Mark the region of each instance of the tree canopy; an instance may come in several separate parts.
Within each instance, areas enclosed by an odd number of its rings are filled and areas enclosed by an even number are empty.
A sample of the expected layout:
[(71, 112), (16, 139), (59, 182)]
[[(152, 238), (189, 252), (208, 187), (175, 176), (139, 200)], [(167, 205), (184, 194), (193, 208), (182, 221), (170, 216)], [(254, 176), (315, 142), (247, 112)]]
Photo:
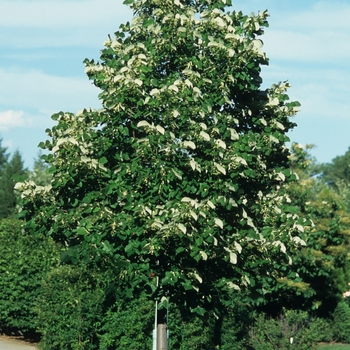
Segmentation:
[[(251, 299), (260, 300), (286, 271), (291, 261), (290, 254), (305, 242), (298, 236), (303, 233), (303, 219), (288, 210), (290, 199), (279, 190), (284, 184), (296, 179), (288, 161), (287, 134), (296, 124), (291, 120), (300, 103), (288, 101), (288, 82), (279, 83), (268, 89), (261, 89), (261, 65), (269, 64), (259, 38), (268, 24), (266, 11), (248, 16), (236, 11), (227, 11), (232, 1), (126, 0), (135, 13), (132, 22), (121, 25), (119, 30), (105, 42), (99, 61), (85, 60), (86, 72), (95, 85), (101, 89), (100, 98), (103, 108), (99, 110), (84, 109), (76, 114), (61, 112), (53, 115), (56, 125), (48, 131), (50, 139), (40, 145), (51, 152), (45, 157), (53, 177), (49, 186), (38, 186), (33, 182), (21, 183), (24, 199), (22, 215), (27, 221), (26, 229), (49, 235), (68, 246), (64, 259), (73, 262), (84, 261), (102, 268), (115, 270), (116, 294), (130, 297), (141, 290), (159, 298), (161, 307), (167, 305), (169, 298), (179, 306), (203, 314), (207, 309), (219, 312), (223, 305), (229, 305), (235, 293), (245, 290)], [(159, 287), (153, 276), (159, 277)]]
[(329, 317), (338, 303), (342, 293), (349, 289), (349, 262), (348, 258), (349, 244), (349, 232), (350, 217), (343, 199), (334, 188), (329, 186), (319, 177), (315, 175), (319, 167), (308, 151), (313, 147), (310, 145), (302, 146), (298, 144), (292, 144), (290, 161), (293, 171), (298, 174), (299, 181), (287, 184), (282, 190), (286, 192), (291, 201), (289, 210), (309, 221), (309, 225), (305, 227), (305, 236), (308, 244), (294, 256), (292, 266), (288, 269), (289, 273), (285, 278), (280, 279), (280, 283), (273, 294), (269, 297), (268, 305), (273, 304), (275, 312), (280, 313), (286, 305), (291, 308), (304, 310), (325, 317)]
[(350, 181), (350, 147), (345, 154), (334, 158), (331, 163), (323, 164), (322, 169), (322, 176), (324, 180), (332, 186), (337, 187), (337, 184), (343, 182), (349, 185)]
[(329, 163), (323, 164), (320, 166), (321, 174), (321, 178), (331, 187), (337, 191), (342, 198), (346, 207), (349, 212), (350, 210), (350, 148), (344, 154), (336, 157)]

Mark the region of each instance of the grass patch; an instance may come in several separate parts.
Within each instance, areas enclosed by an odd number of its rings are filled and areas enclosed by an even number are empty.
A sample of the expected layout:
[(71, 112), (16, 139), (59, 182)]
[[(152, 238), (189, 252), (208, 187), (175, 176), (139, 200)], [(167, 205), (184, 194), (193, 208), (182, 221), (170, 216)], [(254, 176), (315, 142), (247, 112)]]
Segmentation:
[(322, 344), (317, 347), (317, 350), (350, 350), (350, 344)]

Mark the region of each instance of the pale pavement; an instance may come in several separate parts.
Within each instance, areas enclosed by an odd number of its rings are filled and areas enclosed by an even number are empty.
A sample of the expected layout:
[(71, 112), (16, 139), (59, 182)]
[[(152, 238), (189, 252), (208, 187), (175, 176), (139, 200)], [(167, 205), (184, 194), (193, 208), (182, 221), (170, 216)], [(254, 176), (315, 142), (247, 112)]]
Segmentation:
[(2, 337), (0, 337), (0, 350), (37, 350), (36, 346), (19, 340)]

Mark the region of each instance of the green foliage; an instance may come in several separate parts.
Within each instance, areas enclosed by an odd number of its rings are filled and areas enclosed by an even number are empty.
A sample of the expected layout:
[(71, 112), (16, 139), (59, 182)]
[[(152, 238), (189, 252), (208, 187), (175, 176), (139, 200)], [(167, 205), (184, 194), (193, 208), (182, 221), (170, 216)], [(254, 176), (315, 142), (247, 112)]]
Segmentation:
[(350, 215), (344, 208), (343, 200), (336, 192), (315, 176), (317, 165), (309, 156), (306, 149), (294, 144), (291, 159), (292, 169), (298, 174), (299, 180), (290, 184), (283, 189), (290, 198), (290, 211), (309, 220), (310, 225), (304, 227), (305, 231), (303, 237), (308, 244), (293, 257), (293, 262), (287, 278), (279, 279), (280, 286), (270, 297), (269, 305), (274, 305), (274, 309), (278, 312), (286, 305), (295, 309), (304, 309), (324, 317), (330, 317), (340, 298), (342, 293), (348, 289), (348, 283), (350, 279), (347, 254), (349, 249)]
[(333, 329), (332, 319), (324, 318), (316, 317), (318, 318), (313, 318), (311, 323), (310, 325), (310, 329), (312, 337), (312, 339), (318, 342), (331, 342), (334, 340)]
[(43, 159), (43, 157), (42, 152), (39, 152), (36, 159), (35, 158), (34, 164), (33, 171), (29, 173), (29, 179), (33, 181), (36, 185), (41, 186), (46, 186), (50, 184), (52, 176), (49, 172), (48, 170), (48, 166)]
[(326, 164), (322, 164), (320, 168), (322, 172), (321, 174), (322, 178), (331, 188), (335, 189), (342, 199), (347, 212), (350, 212), (350, 169), (350, 148), (344, 155), (334, 158), (331, 163)]
[(104, 350), (120, 349), (141, 350), (147, 350), (152, 348), (152, 331), (154, 327), (154, 311), (155, 303), (142, 297), (128, 302), (127, 303), (120, 301), (108, 310), (103, 320), (103, 323), (99, 333), (100, 342), (99, 349)]
[(338, 303), (338, 304), (333, 314), (333, 332), (335, 340), (339, 342), (350, 343), (350, 335), (349, 331), (350, 327), (350, 308), (348, 304), (343, 300)]
[(246, 350), (246, 341), (250, 325), (253, 323), (255, 314), (254, 310), (251, 306), (244, 304), (241, 300), (236, 300), (235, 304), (232, 308), (227, 311), (222, 320), (220, 327), (220, 350), (229, 350), (233, 349), (238, 350)]
[(67, 350), (85, 350), (98, 349), (97, 335), (102, 320), (104, 311), (103, 304), (105, 300), (104, 288), (100, 276), (91, 271), (87, 272), (84, 268), (67, 266), (61, 266), (49, 272), (42, 284), (42, 294), (37, 303), (38, 321), (38, 330), (42, 336), (40, 344), (41, 349), (46, 350), (64, 349)]
[[(108, 303), (108, 296), (103, 291), (108, 291), (95, 278), (99, 280), (101, 276), (89, 276), (80, 269), (65, 266), (52, 271), (45, 280), (43, 297), (39, 301), (38, 307), (39, 313), (39, 329), (42, 334), (41, 349), (99, 349), (103, 350), (122, 349), (150, 349), (152, 345), (152, 331), (154, 327), (154, 321), (155, 303), (143, 297), (125, 301), (120, 300), (113, 304)], [(189, 313), (182, 315), (174, 306), (169, 309), (169, 321), (168, 328), (170, 332), (169, 348), (185, 350), (214, 349), (217, 322), (214, 316), (204, 317)], [(224, 334), (222, 350), (232, 348), (232, 344), (239, 344), (237, 336), (238, 332), (236, 322), (240, 323), (239, 316), (232, 313), (226, 321), (226, 329), (230, 328), (231, 335)]]
[(3, 139), (1, 137), (0, 140), (0, 168), (2, 171), (5, 167), (6, 163), (7, 163), (9, 158), (9, 154), (7, 153), (7, 149), (6, 147), (2, 147), (2, 143)]
[(293, 349), (303, 350), (316, 349), (319, 334), (317, 328), (318, 323), (313, 323), (306, 312), (288, 310), (278, 318), (268, 318), (262, 314), (258, 315), (254, 324), (249, 331), (248, 343), (254, 350), (271, 350), (278, 349), (282, 350)]
[(332, 188), (336, 190), (341, 197), (347, 211), (350, 212), (350, 172), (349, 168), (350, 162), (350, 148), (345, 154), (337, 157), (333, 159), (331, 163), (326, 164), (322, 164), (321, 169), (322, 173), (321, 174), (323, 180)]
[[(209, 310), (222, 311), (223, 306), (229, 306), (238, 291), (255, 291), (254, 297), (263, 303), (265, 291), (276, 285), (276, 278), (285, 276), (291, 252), (303, 242), (297, 237), (302, 230), (303, 220), (289, 213), (286, 198), (278, 193), (278, 187), (296, 177), (289, 168), (286, 134), (296, 125), (291, 121), (300, 103), (289, 101), (287, 94), (289, 83), (281, 83), (261, 91), (260, 67), (268, 62), (259, 38), (267, 24), (267, 11), (246, 17), (240, 12), (228, 12), (229, 1), (223, 0), (192, 2), (126, 1), (134, 11), (134, 21), (121, 26), (113, 38), (107, 39), (98, 64), (92, 60), (85, 60), (87, 74), (101, 91), (102, 110), (85, 109), (77, 114), (59, 112), (52, 117), (58, 124), (48, 131), (50, 139), (40, 145), (52, 153), (44, 156), (53, 176), (51, 187), (41, 188), (28, 182), (21, 185), (25, 198), (23, 214), (28, 223), (27, 229), (51, 235), (54, 240), (70, 245), (71, 262), (85, 261), (107, 269), (119, 263), (120, 269), (117, 291), (121, 298), (130, 297), (142, 290), (162, 301), (159, 306), (163, 308), (169, 299), (177, 305), (202, 315)], [(150, 277), (153, 271), (160, 279), (159, 289)]]
[(213, 319), (205, 320), (199, 317), (193, 317), (187, 321), (183, 323), (182, 335), (180, 350), (184, 350), (188, 349), (193, 350), (210, 350), (215, 348), (213, 336), (213, 332), (214, 328), (213, 323)]
[(28, 334), (32, 334), (36, 332), (36, 309), (35, 311), (36, 300), (40, 297), (41, 293), (40, 287), (42, 280), (51, 267), (58, 264), (59, 257), (57, 248), (50, 238), (43, 236), (36, 236), (26, 235), (22, 230), (22, 222), (13, 218), (0, 220), (0, 223), (0, 302), (0, 330), (4, 332), (20, 332)]
[(350, 213), (350, 183), (349, 183), (345, 180), (340, 180), (336, 181), (336, 188), (337, 192), (341, 198), (343, 203), (344, 203), (344, 207), (348, 213), (349, 211)]
[(213, 316), (202, 317), (197, 314), (189, 312), (185, 312), (181, 313), (179, 309), (174, 304), (170, 304), (170, 307), (168, 311), (168, 322), (167, 327), (170, 335), (168, 345), (170, 349), (179, 350), (188, 349), (192, 350), (201, 349), (212, 349), (214, 345), (214, 330), (215, 322)]
[(170, 332), (169, 349), (193, 350), (206, 349), (219, 349), (223, 350), (240, 349), (245, 349), (244, 340), (247, 334), (249, 325), (253, 322), (253, 308), (243, 303), (241, 297), (237, 297), (232, 307), (224, 311), (226, 312), (219, 317), (212, 314), (201, 316), (195, 313), (185, 312), (180, 313), (173, 304), (170, 305), (169, 316), (169, 321), (168, 328)]
[(336, 187), (338, 182), (345, 182), (346, 184), (350, 184), (350, 147), (347, 152), (343, 156), (338, 156), (332, 160), (332, 162), (327, 164), (323, 164), (322, 169), (322, 176), (326, 183), (327, 183), (331, 186)]
[(25, 177), (27, 171), (24, 167), (23, 161), (20, 153), (17, 150), (13, 155), (10, 160), (5, 163), (2, 169), (0, 169), (0, 219), (8, 217), (15, 214), (18, 201), (15, 191), (15, 183), (14, 176)]

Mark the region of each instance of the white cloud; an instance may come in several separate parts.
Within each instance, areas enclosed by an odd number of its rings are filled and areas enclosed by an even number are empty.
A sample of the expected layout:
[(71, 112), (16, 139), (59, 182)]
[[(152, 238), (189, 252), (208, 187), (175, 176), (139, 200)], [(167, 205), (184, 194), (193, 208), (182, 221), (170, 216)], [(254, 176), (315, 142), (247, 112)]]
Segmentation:
[(316, 2), (310, 7), (304, 6), (307, 10), (300, 11), (300, 6), (297, 5), (294, 11), (289, 11), (282, 16), (280, 15), (275, 17), (274, 23), (280, 27), (286, 27), (293, 28), (297, 31), (304, 30), (337, 30), (350, 29), (350, 24), (349, 20), (350, 12), (350, 6), (348, 2), (333, 0), (331, 1), (320, 1)]
[(19, 0), (21, 1), (7, 0), (1, 0), (0, 9), (0, 46), (27, 48), (73, 46), (91, 46), (92, 43), (101, 43), (106, 39), (108, 34), (112, 35), (118, 28), (120, 24), (132, 19), (132, 11), (125, 5), (123, 5), (122, 0), (89, 0), (81, 1), (77, 0), (67, 1), (57, 0), (37, 1)]
[(318, 85), (313, 82), (301, 87), (298, 91), (299, 98), (302, 102), (302, 115), (307, 118), (316, 122), (320, 120), (329, 121), (330, 125), (336, 121), (342, 121), (340, 120), (350, 121), (350, 114), (349, 105), (347, 101), (343, 99), (337, 100), (337, 96), (332, 90), (332, 86)]
[(302, 32), (286, 30), (272, 30), (267, 33), (263, 39), (265, 44), (264, 48), (270, 58), (297, 61), (319, 62), (344, 61), (350, 59), (350, 46), (346, 44), (350, 41), (350, 32), (344, 32), (343, 30), (335, 31), (322, 31), (324, 30), (306, 32)]
[(5, 70), (0, 68), (0, 105), (4, 109), (9, 105), (8, 109), (16, 108), (23, 110), (29, 110), (32, 114), (39, 113), (42, 115), (45, 113), (50, 116), (51, 114), (61, 110), (75, 112), (80, 109), (85, 107), (100, 108), (100, 104), (97, 97), (99, 90), (92, 85), (87, 78), (61, 77), (49, 75), (39, 71), (11, 70)]
[(350, 57), (350, 47), (348, 44), (350, 41), (350, 5), (343, 2), (331, 1), (326, 2), (319, 2), (307, 10), (301, 11), (297, 9), (283, 13), (271, 11), (271, 16), (269, 20), (270, 26), (267, 30), (263, 38), (268, 56), (277, 59), (296, 61), (332, 63), (337, 62), (346, 62)]
[(0, 26), (16, 28), (20, 27), (25, 28), (39, 28), (43, 29), (62, 28), (68, 27), (73, 28), (78, 28), (94, 27), (98, 24), (102, 24), (116, 17), (114, 15), (123, 16), (130, 16), (131, 13), (127, 6), (123, 4), (123, 0), (93, 0), (79, 1), (75, 0), (65, 1), (58, 0), (44, 1), (33, 1), (23, 0), (19, 1), (9, 0), (1, 0)]
[(8, 111), (0, 112), (0, 130), (7, 130), (10, 128), (24, 126), (29, 122), (31, 121), (26, 121), (24, 118), (24, 112), (22, 111), (6, 110)]

